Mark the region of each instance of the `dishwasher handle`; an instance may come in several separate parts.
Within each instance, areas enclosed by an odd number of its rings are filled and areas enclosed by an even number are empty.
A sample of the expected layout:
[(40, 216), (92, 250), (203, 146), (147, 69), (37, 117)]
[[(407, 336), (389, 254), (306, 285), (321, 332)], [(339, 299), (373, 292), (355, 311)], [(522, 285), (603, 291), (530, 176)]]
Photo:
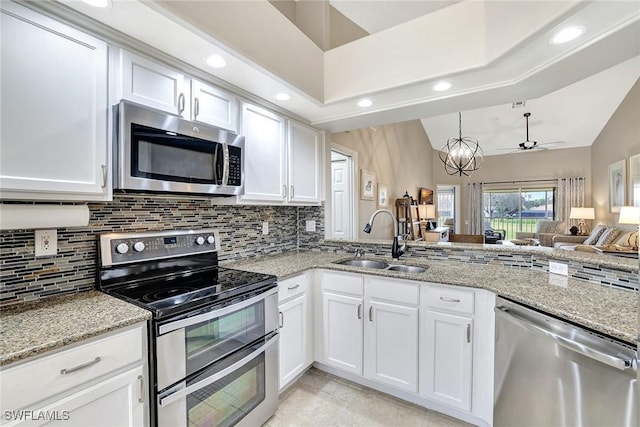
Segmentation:
[(510, 311), (509, 307), (501, 306), (496, 306), (495, 309), (496, 314), (505, 317), (506, 320), (516, 324), (534, 333), (542, 334), (565, 348), (620, 370), (625, 370), (630, 368), (634, 368), (636, 363), (634, 359), (621, 358), (616, 355), (607, 353), (571, 339), (563, 336), (546, 328), (542, 325), (534, 323), (529, 319), (525, 319)]

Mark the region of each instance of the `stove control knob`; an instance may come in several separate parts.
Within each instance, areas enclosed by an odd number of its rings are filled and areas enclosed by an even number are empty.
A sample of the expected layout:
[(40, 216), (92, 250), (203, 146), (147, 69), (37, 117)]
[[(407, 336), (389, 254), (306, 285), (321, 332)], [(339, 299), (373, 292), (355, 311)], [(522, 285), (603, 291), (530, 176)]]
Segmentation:
[(204, 237), (200, 236), (198, 236), (195, 241), (197, 245), (203, 245), (205, 241)]
[(116, 247), (116, 251), (120, 254), (124, 254), (128, 252), (129, 248), (129, 246), (125, 243), (119, 243)]
[(133, 249), (137, 252), (141, 252), (145, 249), (145, 245), (143, 242), (139, 241), (133, 245)]
[(213, 244), (215, 241), (215, 239), (213, 235), (211, 235), (207, 237), (206, 240), (208, 244)]

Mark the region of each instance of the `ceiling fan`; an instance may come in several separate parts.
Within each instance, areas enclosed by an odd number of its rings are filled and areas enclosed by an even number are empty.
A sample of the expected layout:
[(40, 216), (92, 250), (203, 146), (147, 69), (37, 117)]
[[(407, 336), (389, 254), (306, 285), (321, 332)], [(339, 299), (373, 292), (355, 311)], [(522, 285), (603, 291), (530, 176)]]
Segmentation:
[(548, 148), (543, 146), (550, 145), (561, 144), (565, 141), (556, 141), (544, 143), (538, 143), (537, 141), (533, 141), (529, 140), (529, 118), (531, 115), (530, 111), (524, 114), (526, 122), (526, 140), (518, 144), (519, 149), (505, 148), (499, 150), (512, 150), (512, 152), (516, 152), (536, 150), (538, 151), (543, 150), (547, 150)]

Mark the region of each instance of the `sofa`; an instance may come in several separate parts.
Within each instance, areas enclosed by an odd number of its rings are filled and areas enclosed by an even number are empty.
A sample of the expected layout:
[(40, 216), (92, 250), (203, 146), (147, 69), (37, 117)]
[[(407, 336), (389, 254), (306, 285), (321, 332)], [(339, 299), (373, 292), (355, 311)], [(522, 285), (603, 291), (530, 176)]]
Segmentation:
[(553, 238), (557, 235), (566, 233), (567, 226), (564, 221), (546, 220), (542, 220), (538, 222), (535, 232), (516, 232), (516, 240), (525, 240), (534, 239), (538, 240), (540, 245), (549, 247), (553, 247)]
[(554, 249), (572, 250), (585, 252), (600, 253), (614, 253), (631, 254), (638, 252), (638, 230), (626, 230), (615, 226), (597, 225), (588, 236), (564, 236), (558, 235), (553, 238), (553, 245)]

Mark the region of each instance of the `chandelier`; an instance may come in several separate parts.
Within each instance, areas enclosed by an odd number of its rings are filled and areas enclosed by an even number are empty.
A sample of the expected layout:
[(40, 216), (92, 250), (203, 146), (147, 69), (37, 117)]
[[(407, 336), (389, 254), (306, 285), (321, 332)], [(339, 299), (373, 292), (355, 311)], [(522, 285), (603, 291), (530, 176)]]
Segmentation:
[(467, 137), (462, 137), (461, 124), (461, 114), (459, 111), (459, 136), (456, 138), (450, 138), (440, 151), (439, 156), (444, 165), (445, 171), (450, 175), (458, 174), (468, 176), (472, 172), (478, 170), (483, 159), (483, 152), (477, 140)]

